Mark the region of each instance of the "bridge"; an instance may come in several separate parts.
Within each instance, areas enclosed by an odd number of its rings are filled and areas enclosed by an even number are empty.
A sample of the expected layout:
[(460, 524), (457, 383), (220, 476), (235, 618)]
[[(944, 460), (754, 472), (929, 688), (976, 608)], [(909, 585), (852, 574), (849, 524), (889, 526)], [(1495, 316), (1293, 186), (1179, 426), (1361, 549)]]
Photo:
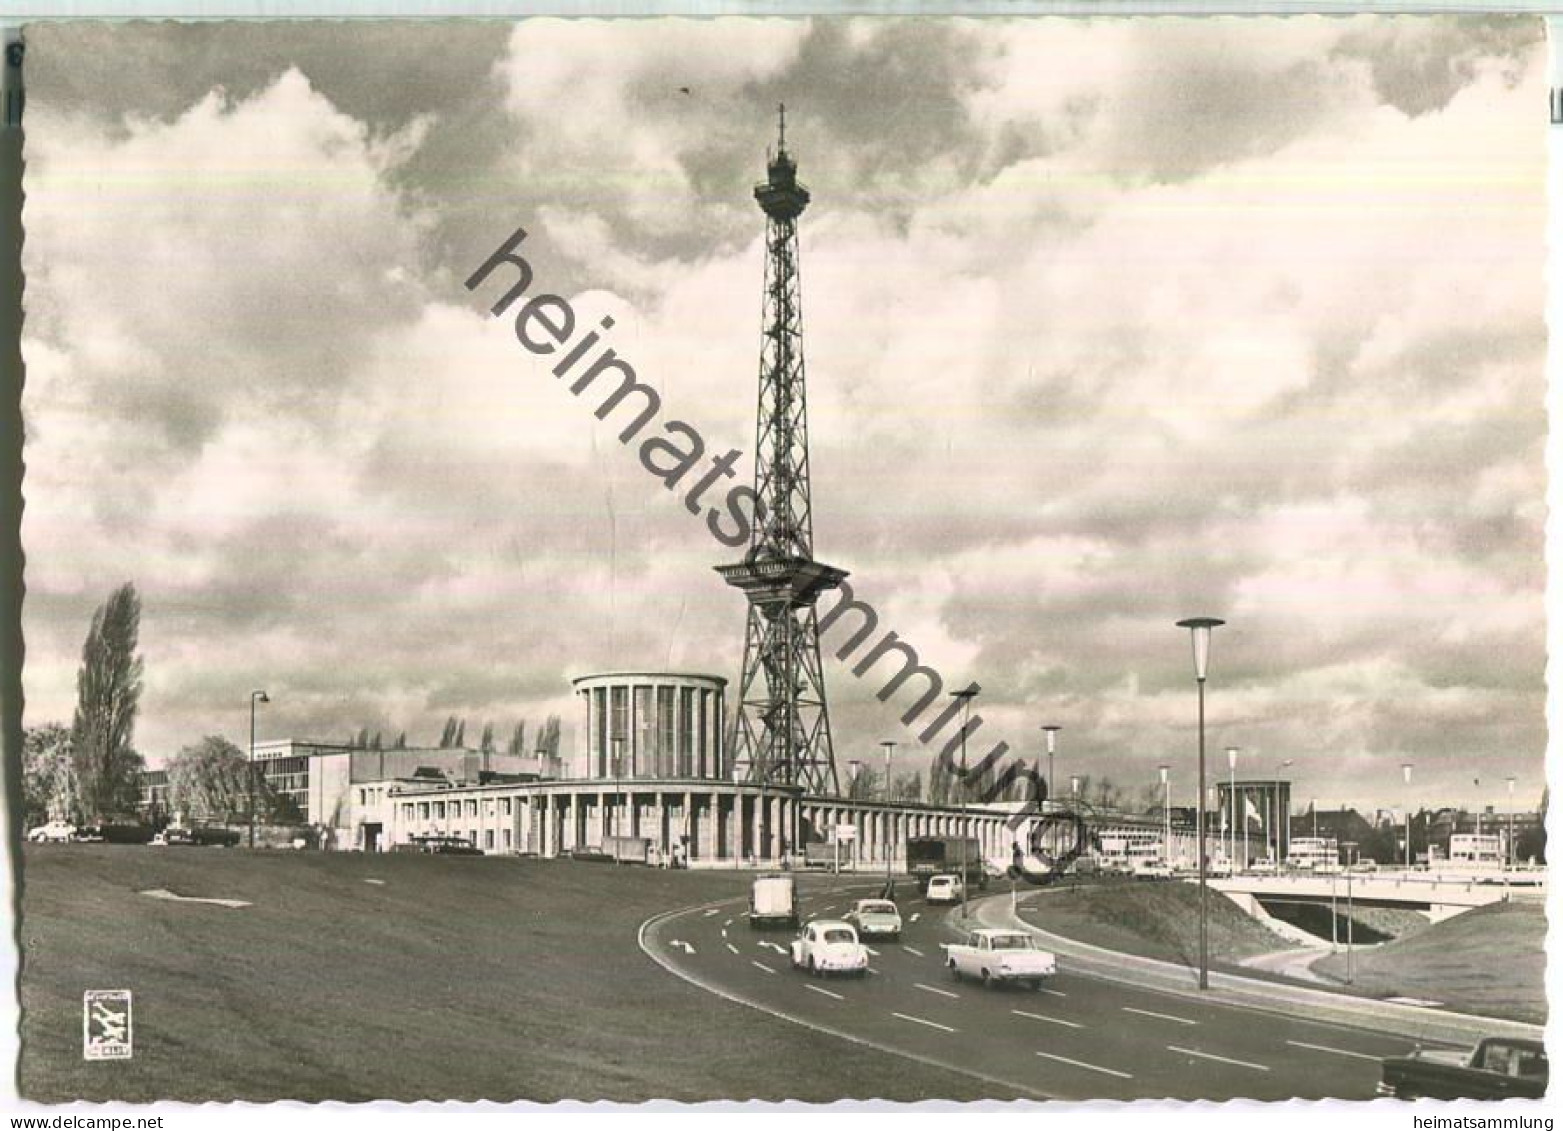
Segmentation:
[[(1393, 907), (1424, 912), (1435, 922), (1470, 909), (1510, 899), (1545, 901), (1547, 874), (1543, 871), (1510, 872), (1507, 884), (1502, 872), (1480, 873), (1387, 872), (1350, 874), (1350, 896), (1354, 903), (1369, 906)], [(1343, 873), (1261, 873), (1212, 878), (1209, 886), (1224, 893), (1253, 913), (1256, 901), (1328, 903), (1347, 899), (1349, 878)]]

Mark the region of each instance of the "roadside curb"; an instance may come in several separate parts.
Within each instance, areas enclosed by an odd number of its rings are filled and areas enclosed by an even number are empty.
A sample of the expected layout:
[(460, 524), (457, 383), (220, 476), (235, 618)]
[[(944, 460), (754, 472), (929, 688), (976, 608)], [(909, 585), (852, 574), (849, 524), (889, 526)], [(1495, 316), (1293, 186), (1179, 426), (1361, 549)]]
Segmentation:
[(981, 924), (1026, 930), (1062, 957), (1069, 958), (1080, 972), (1143, 988), (1176, 994), (1190, 999), (1294, 1016), (1301, 1010), (1319, 1020), (1352, 1027), (1391, 1033), (1419, 1041), (1469, 1047), (1484, 1037), (1501, 1036), (1543, 1040), (1544, 1026), (1344, 995), (1323, 990), (1249, 978), (1223, 972), (1210, 972), (1210, 990), (1199, 991), (1194, 970), (1177, 964), (1119, 952), (1056, 935), (1021, 919), (992, 896), (972, 901), (972, 918)]

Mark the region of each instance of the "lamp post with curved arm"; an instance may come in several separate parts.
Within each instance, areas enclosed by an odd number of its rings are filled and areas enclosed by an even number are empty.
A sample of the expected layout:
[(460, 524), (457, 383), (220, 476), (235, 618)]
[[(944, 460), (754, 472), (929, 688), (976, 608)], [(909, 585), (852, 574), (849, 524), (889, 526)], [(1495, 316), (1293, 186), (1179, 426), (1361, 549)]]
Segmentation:
[(248, 773), (249, 817), (248, 841), (251, 849), (255, 847), (256, 808), (255, 771), (255, 759), (256, 707), (258, 703), (270, 703), (269, 698), (264, 690), (255, 690), (250, 693), (250, 735)]
[(1205, 689), (1212, 629), (1226, 623), (1217, 618), (1199, 617), (1176, 622), (1178, 627), (1188, 628), (1191, 632), (1194, 664), (1198, 691), (1198, 729), (1199, 735), (1198, 778), (1196, 794), (1196, 815), (1198, 866), (1198, 879), (1200, 891), (1199, 942), (1199, 989), (1208, 989), (1208, 900), (1205, 815), (1206, 773), (1205, 754)]

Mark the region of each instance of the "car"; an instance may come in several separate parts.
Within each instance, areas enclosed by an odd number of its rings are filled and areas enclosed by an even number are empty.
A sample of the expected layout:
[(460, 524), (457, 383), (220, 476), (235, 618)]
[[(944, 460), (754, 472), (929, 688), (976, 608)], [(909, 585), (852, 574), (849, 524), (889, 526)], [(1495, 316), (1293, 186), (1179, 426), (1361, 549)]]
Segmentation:
[(1547, 1089), (1549, 1070), (1545, 1047), (1541, 1041), (1513, 1038), (1485, 1038), (1472, 1050), (1418, 1050), (1406, 1056), (1386, 1058), (1381, 1063), (1381, 1077), (1376, 1089), (1378, 1094), (1401, 1098), (1468, 1099), (1543, 1098)]
[(72, 839), (78, 842), (87, 843), (100, 843), (106, 840), (105, 828), (101, 825), (86, 825), (77, 828)]
[(161, 833), (155, 835), (151, 843), (158, 843), (163, 846), (192, 846), (196, 844), (195, 836), (191, 829), (180, 826), (167, 826)]
[(1135, 878), (1143, 880), (1169, 880), (1174, 878), (1174, 871), (1170, 866), (1159, 861), (1153, 860), (1142, 860), (1135, 863), (1133, 873)]
[(866, 899), (857, 901), (852, 910), (843, 918), (853, 925), (861, 939), (878, 938), (899, 939), (903, 925), (897, 906), (893, 901), (886, 899)]
[(945, 964), (956, 980), (971, 977), (990, 987), (1007, 983), (1017, 983), (1039, 990), (1043, 981), (1057, 973), (1056, 956), (1051, 952), (1040, 949), (1028, 931), (984, 928), (970, 932), (965, 943), (945, 945)]
[(38, 843), (63, 843), (71, 841), (76, 835), (77, 831), (76, 827), (68, 822), (60, 820), (52, 820), (42, 825), (35, 827), (28, 832), (27, 837), (28, 841)]
[(951, 904), (961, 902), (964, 893), (962, 881), (959, 876), (952, 874), (934, 875), (929, 881), (925, 894), (925, 901), (929, 904)]
[(793, 968), (807, 969), (809, 975), (820, 976), (832, 973), (865, 974), (868, 967), (869, 956), (852, 925), (844, 920), (815, 920), (806, 924), (790, 945), (790, 955)]

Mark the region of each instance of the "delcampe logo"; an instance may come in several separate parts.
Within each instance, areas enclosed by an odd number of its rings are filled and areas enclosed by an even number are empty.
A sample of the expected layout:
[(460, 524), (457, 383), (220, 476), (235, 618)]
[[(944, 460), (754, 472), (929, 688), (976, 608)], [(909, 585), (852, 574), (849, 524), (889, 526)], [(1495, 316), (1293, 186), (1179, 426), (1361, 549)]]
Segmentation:
[(83, 1055), (86, 1060), (130, 1059), (132, 1055), (132, 996), (130, 990), (94, 990), (83, 993)]

